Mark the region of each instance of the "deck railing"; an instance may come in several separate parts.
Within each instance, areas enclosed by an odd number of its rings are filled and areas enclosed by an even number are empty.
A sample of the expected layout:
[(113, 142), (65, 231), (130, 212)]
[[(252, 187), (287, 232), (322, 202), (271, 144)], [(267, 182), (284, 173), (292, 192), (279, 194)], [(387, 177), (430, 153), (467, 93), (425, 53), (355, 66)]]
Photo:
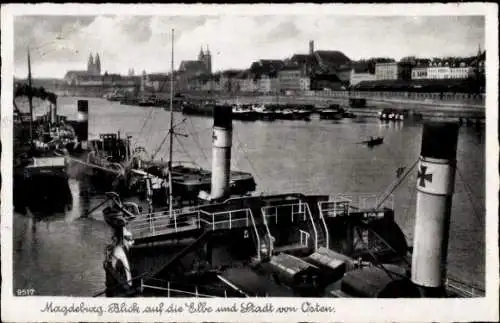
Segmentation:
[(171, 216), (168, 211), (161, 211), (150, 213), (145, 213), (141, 214), (128, 223), (128, 228), (134, 237), (154, 236), (160, 234), (176, 233), (181, 231), (185, 231), (189, 229), (196, 229), (200, 227), (198, 211), (192, 208), (186, 208), (182, 209), (174, 210)]
[(267, 234), (269, 241), (269, 255), (271, 255), (273, 254), (274, 244), (274, 238), (271, 233), (267, 222), (267, 217), (262, 208), (261, 210), (261, 214), (264, 225), (266, 229)]
[[(248, 208), (243, 208), (245, 209), (241, 209), (226, 211), (214, 212), (210, 212), (203, 210), (199, 210), (200, 216), (200, 222), (205, 224), (207, 228), (211, 228), (213, 230), (226, 228), (231, 229), (235, 227), (249, 226), (250, 222), (250, 213)], [(218, 219), (223, 218), (223, 221)]]
[(392, 209), (394, 209), (394, 195), (392, 194), (385, 196), (381, 196), (380, 194), (370, 193), (357, 193), (347, 194), (341, 193), (343, 194), (338, 194), (335, 198), (335, 200), (350, 200), (353, 207), (356, 207), (360, 209), (369, 209), (385, 207)]
[(348, 216), (350, 213), (351, 200), (345, 197), (338, 197), (333, 201), (324, 201), (318, 202), (318, 206), (320, 213), (322, 217), (327, 216), (327, 217)]
[(314, 251), (317, 251), (318, 249), (318, 232), (308, 204), (307, 203), (303, 203), (305, 206), (306, 213), (308, 214), (311, 221), (312, 226), (314, 233)]
[[(165, 292), (167, 298), (174, 297), (178, 297), (178, 295), (182, 295), (190, 297), (201, 298), (218, 298), (222, 296), (210, 294), (200, 293), (197, 285), (186, 285), (186, 289), (172, 288), (170, 281), (165, 281), (157, 279), (150, 279), (150, 284), (144, 284), (141, 280), (141, 290), (150, 289)], [(227, 289), (219, 291), (224, 293), (224, 297), (227, 297)], [(156, 281), (160, 284), (157, 285), (151, 281)], [(187, 287), (192, 288), (191, 290), (187, 290)], [(174, 296), (171, 295), (174, 294)]]
[(251, 209), (248, 209), (250, 217), (254, 230), (256, 236), (257, 246), (257, 254), (258, 260), (261, 260), (261, 244), (259, 232), (258, 232), (254, 217), (252, 212)]
[(320, 220), (324, 230), (325, 236), (325, 242), (326, 248), (329, 248), (329, 232), (323, 212), (321, 205), (322, 202), (318, 202), (318, 207)]
[(307, 220), (306, 219), (305, 206), (307, 204), (299, 200), (299, 202), (297, 203), (282, 204), (274, 206), (266, 206), (261, 208), (262, 213), (264, 217), (268, 218), (273, 217), (275, 218), (275, 223), (278, 224), (278, 210), (280, 209), (291, 208), (290, 213), (292, 224), (294, 221), (296, 215), (303, 215), (303, 221)]

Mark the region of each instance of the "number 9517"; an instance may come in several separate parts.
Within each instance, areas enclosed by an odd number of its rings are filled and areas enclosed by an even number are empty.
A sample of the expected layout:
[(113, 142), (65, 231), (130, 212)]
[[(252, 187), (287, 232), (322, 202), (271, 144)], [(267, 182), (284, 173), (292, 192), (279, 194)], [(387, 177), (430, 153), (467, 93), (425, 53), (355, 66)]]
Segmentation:
[(35, 289), (17, 289), (16, 291), (16, 295), (19, 296), (31, 296), (35, 295)]

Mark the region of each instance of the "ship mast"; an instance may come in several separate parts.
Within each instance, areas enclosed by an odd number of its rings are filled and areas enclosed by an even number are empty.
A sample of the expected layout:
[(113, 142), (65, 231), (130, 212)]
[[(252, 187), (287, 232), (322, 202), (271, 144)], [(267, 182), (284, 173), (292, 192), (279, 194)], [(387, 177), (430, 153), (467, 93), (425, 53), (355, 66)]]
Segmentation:
[(33, 147), (33, 103), (32, 82), (31, 67), (30, 54), (29, 47), (27, 51), (28, 69), (28, 88), (29, 86), (28, 93), (29, 111), (30, 115), (29, 124), (30, 144), (31, 150)]
[[(170, 101), (169, 99), (170, 107), (170, 116), (169, 141), (170, 139), (169, 146), (169, 159), (168, 166), (169, 188), (168, 192), (169, 196), (169, 215), (172, 216), (173, 208), (173, 197), (172, 174), (172, 170), (173, 148), (173, 136), (174, 132), (173, 127), (173, 116), (174, 118), (173, 109), (173, 85), (174, 77), (173, 79), (174, 69), (174, 29), (172, 29), (171, 50), (171, 68), (170, 91)], [(175, 223), (175, 227), (177, 227), (176, 222)]]

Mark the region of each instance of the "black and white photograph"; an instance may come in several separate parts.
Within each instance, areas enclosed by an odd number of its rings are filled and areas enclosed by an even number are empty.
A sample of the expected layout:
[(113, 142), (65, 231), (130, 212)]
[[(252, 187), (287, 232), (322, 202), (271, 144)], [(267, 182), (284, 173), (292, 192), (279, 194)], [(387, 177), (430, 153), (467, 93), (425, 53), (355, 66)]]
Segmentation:
[[(442, 319), (446, 313), (454, 320), (498, 320), (498, 138), (497, 134), (498, 30), (496, 4), (445, 5), (372, 5), (342, 5), (338, 8), (324, 5), (178, 5), (2, 5), (2, 194), (1, 198), (2, 278), (2, 321), (28, 321), (77, 320), (182, 320), (180, 315), (194, 315), (191, 320), (263, 321), (334, 321), (370, 319), (370, 307), (357, 306), (351, 301), (373, 302), (374, 320), (382, 320), (383, 311), (396, 321), (389, 305), (376, 306), (378, 298), (391, 299), (408, 313), (397, 321)], [(456, 315), (462, 301), (479, 303), (476, 314)], [(422, 312), (411, 304), (433, 305), (455, 302)], [(8, 305), (34, 301), (22, 309)]]

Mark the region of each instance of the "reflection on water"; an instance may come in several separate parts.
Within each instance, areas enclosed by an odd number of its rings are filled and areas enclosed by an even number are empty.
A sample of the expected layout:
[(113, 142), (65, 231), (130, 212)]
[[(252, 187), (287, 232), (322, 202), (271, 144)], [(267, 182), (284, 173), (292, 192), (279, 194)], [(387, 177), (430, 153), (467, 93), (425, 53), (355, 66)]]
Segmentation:
[[(232, 168), (250, 172), (255, 175), (258, 192), (276, 193), (294, 192), (326, 194), (383, 192), (396, 178), (397, 168), (412, 166), (420, 153), (421, 125), (408, 122), (381, 122), (375, 118), (361, 118), (337, 121), (319, 120), (314, 118), (309, 122), (300, 121), (250, 122), (234, 121)], [(88, 296), (104, 288), (104, 272), (102, 268), (104, 248), (111, 235), (99, 209), (86, 217), (88, 211), (103, 201), (105, 197), (88, 195), (88, 184), (80, 180), (70, 179), (70, 185), (73, 196), (73, 208), (65, 213), (48, 215), (14, 214), (14, 288), (35, 288), (38, 294)], [(470, 128), (462, 127), (458, 144), (458, 171), (453, 202), (448, 262), (450, 274), (466, 281), (483, 282), (485, 266), (484, 219), (485, 190), (484, 131), (479, 133)], [(103, 132), (120, 132), (124, 135), (132, 135), (136, 146), (144, 146), (150, 154), (158, 148), (157, 158), (168, 158), (167, 145), (160, 146), (167, 133), (169, 113), (164, 110), (125, 106), (92, 98), (89, 103), (90, 132), (93, 137)], [(209, 168), (211, 160), (211, 118), (191, 117), (179, 125), (178, 132), (189, 134), (189, 138), (179, 137), (174, 143), (175, 160), (192, 161), (201, 167)], [(395, 205), (396, 219), (412, 244), (416, 193), (414, 174), (395, 191)], [(76, 100), (68, 98), (60, 98), (59, 111), (72, 117), (76, 116)], [(357, 143), (370, 137), (384, 136), (384, 143), (371, 149)], [(181, 116), (177, 113), (175, 117), (180, 122)]]

